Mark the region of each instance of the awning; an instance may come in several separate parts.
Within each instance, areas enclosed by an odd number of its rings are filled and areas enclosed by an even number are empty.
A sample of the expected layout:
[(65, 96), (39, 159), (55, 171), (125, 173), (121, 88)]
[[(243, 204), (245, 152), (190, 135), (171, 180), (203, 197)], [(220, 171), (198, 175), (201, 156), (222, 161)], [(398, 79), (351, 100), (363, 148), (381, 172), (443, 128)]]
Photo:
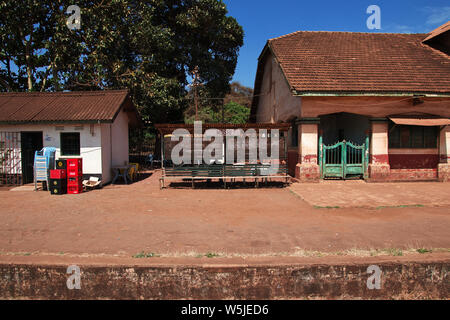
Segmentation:
[(388, 118), (396, 124), (401, 125), (427, 126), (441, 126), (450, 125), (450, 119), (446, 118), (407, 118), (393, 117)]

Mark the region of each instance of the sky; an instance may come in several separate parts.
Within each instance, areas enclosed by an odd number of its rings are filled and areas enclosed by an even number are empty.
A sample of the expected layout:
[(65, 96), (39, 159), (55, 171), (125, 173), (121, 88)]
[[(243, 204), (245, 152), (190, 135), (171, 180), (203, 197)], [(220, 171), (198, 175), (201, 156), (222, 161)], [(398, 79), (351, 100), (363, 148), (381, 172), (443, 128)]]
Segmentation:
[[(392, 33), (428, 33), (446, 22), (450, 20), (450, 0), (389, 0), (385, 1), (375, 0), (370, 1), (362, 0), (270, 0), (223, 0), (227, 7), (230, 16), (234, 17), (243, 28), (245, 33), (244, 46), (241, 48), (235, 75), (232, 81), (237, 81), (246, 86), (253, 88), (257, 65), (257, 60), (267, 40), (300, 30), (315, 31), (385, 32)], [(381, 30), (369, 30), (366, 23), (371, 14), (367, 14), (366, 10), (371, 5), (379, 5), (381, 12)]]

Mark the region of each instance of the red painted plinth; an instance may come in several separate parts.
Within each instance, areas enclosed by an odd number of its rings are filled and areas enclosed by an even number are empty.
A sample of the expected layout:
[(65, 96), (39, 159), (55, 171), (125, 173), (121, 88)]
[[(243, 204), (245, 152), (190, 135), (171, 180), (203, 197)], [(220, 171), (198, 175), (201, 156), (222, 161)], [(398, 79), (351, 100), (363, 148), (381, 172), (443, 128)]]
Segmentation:
[(318, 182), (320, 179), (320, 170), (319, 165), (315, 164), (311, 164), (307, 163), (309, 164), (297, 164), (296, 168), (295, 177), (299, 180), (303, 182)]

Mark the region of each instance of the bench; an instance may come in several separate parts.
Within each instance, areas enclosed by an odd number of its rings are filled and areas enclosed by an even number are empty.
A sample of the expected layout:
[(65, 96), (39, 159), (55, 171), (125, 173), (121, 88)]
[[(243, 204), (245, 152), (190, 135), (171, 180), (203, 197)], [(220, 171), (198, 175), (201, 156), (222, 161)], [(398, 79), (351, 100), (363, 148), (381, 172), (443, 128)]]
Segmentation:
[(260, 180), (267, 182), (270, 179), (285, 179), (287, 184), (289, 179), (288, 168), (286, 164), (280, 164), (276, 174), (267, 175), (269, 167), (271, 166), (262, 164), (242, 164), (234, 165), (227, 164), (223, 165), (209, 165), (187, 166), (176, 166), (163, 168), (162, 176), (160, 179), (160, 187), (161, 189), (165, 188), (165, 180), (191, 180), (193, 188), (195, 180), (205, 180), (218, 179), (224, 181), (224, 187), (226, 187), (227, 180), (233, 182), (237, 179), (243, 179), (244, 183), (246, 179), (255, 180), (255, 186), (257, 187)]

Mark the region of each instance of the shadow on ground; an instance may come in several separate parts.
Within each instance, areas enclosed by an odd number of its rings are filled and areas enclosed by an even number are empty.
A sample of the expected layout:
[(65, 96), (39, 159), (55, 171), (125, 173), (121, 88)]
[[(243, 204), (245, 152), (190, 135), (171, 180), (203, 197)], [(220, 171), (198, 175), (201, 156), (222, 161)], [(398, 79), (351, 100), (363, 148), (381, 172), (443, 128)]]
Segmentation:
[[(289, 186), (282, 182), (274, 182), (276, 181), (268, 182), (261, 182), (257, 184), (253, 182), (227, 182), (226, 185), (221, 181), (197, 181), (193, 184), (195, 189), (253, 189), (257, 188), (259, 189), (282, 188)], [(191, 189), (193, 188), (192, 181), (188, 179), (184, 181), (180, 182), (172, 182), (168, 184), (167, 188), (176, 189), (184, 189), (188, 188)]]

